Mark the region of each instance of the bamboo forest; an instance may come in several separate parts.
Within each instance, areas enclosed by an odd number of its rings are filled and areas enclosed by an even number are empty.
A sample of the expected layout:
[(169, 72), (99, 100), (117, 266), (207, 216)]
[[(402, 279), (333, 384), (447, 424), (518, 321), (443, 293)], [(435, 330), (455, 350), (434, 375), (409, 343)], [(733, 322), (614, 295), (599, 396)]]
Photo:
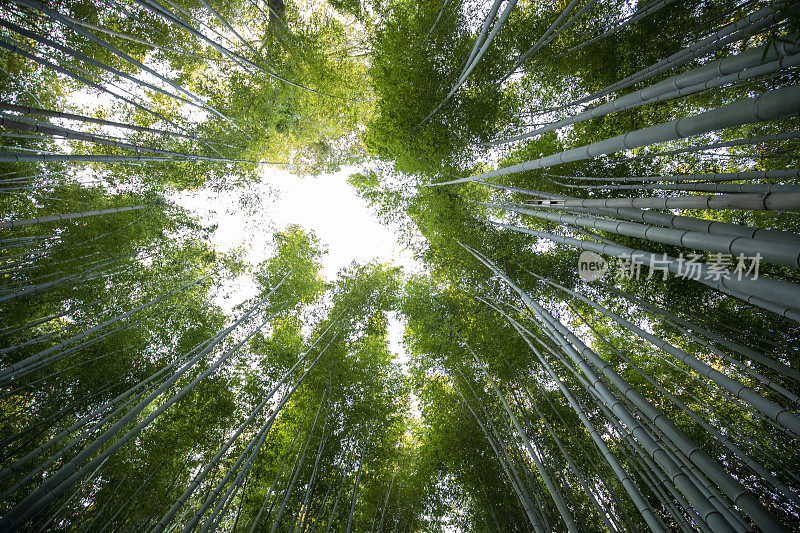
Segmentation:
[[(1, 0), (0, 16), (0, 531), (305, 533), (520, 532), (800, 532), (800, 0)], [(363, 212), (367, 222), (353, 222), (335, 243), (324, 233)]]

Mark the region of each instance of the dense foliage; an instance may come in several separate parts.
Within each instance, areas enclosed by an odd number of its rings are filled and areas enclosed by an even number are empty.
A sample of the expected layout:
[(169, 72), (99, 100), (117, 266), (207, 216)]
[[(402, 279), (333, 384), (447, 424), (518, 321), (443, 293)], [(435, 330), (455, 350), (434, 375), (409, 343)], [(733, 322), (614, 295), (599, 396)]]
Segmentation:
[[(0, 5), (0, 455), (0, 523), (4, 531), (418, 531), (789, 531), (800, 518), (800, 323), (799, 3), (698, 0), (611, 1), (245, 0), (16, 0)], [(353, 263), (329, 280), (322, 274), (327, 249), (313, 232), (293, 224), (273, 233), (270, 259), (254, 266), (240, 252), (222, 253), (210, 243), (214, 228), (174, 202), (176, 192), (191, 190), (248, 190), (275, 166), (320, 181), (343, 167), (356, 169), (347, 181), (426, 267), (415, 275), (389, 263)], [(246, 284), (253, 294), (230, 309), (223, 300), (233, 283)], [(391, 350), (390, 329), (405, 324), (403, 358)], [(592, 261), (609, 270), (600, 280), (579, 269)]]

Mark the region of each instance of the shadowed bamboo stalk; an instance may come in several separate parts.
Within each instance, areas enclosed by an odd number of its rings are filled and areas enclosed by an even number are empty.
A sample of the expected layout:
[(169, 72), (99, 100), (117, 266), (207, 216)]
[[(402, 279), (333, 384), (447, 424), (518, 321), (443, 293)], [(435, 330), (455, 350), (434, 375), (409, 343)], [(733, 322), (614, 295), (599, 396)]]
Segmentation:
[[(785, 169), (783, 170), (753, 171), (721, 172), (713, 173), (685, 174), (658, 176), (622, 176), (616, 177), (586, 176), (574, 176), (544, 173), (547, 176), (583, 181), (620, 182), (711, 182), (742, 181), (772, 179), (800, 179), (800, 169)], [(483, 183), (491, 186), (497, 184)]]
[(788, 193), (795, 193), (800, 192), (800, 185), (776, 184), (730, 184), (686, 182), (681, 183), (637, 184), (618, 184), (584, 186), (553, 182), (559, 185), (572, 188), (616, 190), (650, 190), (707, 192), (722, 193), (747, 193), (764, 194), (773, 192)]
[(9, 128), (37, 133), (45, 135), (85, 141), (95, 144), (99, 144), (133, 151), (175, 156), (180, 157), (193, 157), (186, 154), (169, 150), (158, 149), (136, 144), (120, 141), (97, 135), (87, 134), (83, 132), (67, 128), (40, 123), (31, 123), (27, 121), (16, 120), (8, 115), (0, 115), (0, 126), (4, 126)]
[[(620, 435), (635, 439), (635, 449), (641, 449), (642, 457), (649, 456), (653, 460), (650, 464), (657, 465), (672, 485), (685, 495), (700, 517), (714, 531), (733, 531), (732, 523), (726, 515), (732, 514), (721, 510), (715, 498), (708, 494), (686, 468), (685, 464), (671, 454), (667, 445), (646, 421), (641, 423), (634, 413), (645, 414), (639, 409), (649, 405), (633, 388), (626, 384), (620, 387), (624, 380), (612, 372), (607, 372), (605, 367), (586, 357), (591, 357), (590, 349), (584, 345), (557, 320), (539, 308), (535, 308), (534, 314), (543, 323), (550, 338), (561, 346), (561, 350), (549, 350), (578, 380), (594, 400), (611, 424), (616, 427)], [(632, 405), (624, 400), (631, 396), (641, 400)], [(623, 398), (617, 397), (610, 387), (615, 387), (623, 393)], [(600, 374), (596, 373), (590, 364), (601, 370)], [(609, 375), (616, 379), (606, 380)]]
[(24, 359), (10, 365), (0, 370), (0, 383), (13, 378), (15, 374), (32, 364), (36, 363), (57, 352), (71, 343), (81, 340), (106, 327), (138, 312), (204, 281), (216, 273), (212, 273), (189, 283), (180, 288), (159, 296), (145, 303), (101, 323), (75, 335), (66, 340), (38, 352)]
[(596, 3), (596, 0), (590, 0), (574, 15), (569, 20), (559, 27), (559, 25), (575, 8), (578, 4), (580, 0), (572, 0), (564, 9), (538, 40), (524, 53), (519, 56), (509, 71), (494, 83), (494, 87), (498, 87), (519, 69), (534, 53), (548, 44), (579, 19), (582, 14)]
[[(183, 364), (180, 368), (145, 399), (140, 402), (112, 426), (41, 484), (30, 494), (24, 498), (0, 519), (6, 529), (12, 531), (18, 530), (57, 497), (64, 493), (89, 471), (103, 461), (184, 396), (203, 379), (215, 371), (261, 328), (256, 328), (234, 347), (227, 351), (190, 383), (154, 410), (137, 425), (115, 441), (98, 455), (94, 455), (156, 399), (190, 369), (203, 359), (218, 344), (243, 322), (251, 317), (260, 307), (280, 286), (286, 278), (285, 276), (281, 282), (237, 320), (217, 335), (214, 342), (210, 343), (188, 362)], [(80, 466), (92, 456), (88, 463)]]
[[(305, 361), (308, 355), (327, 332), (333, 326), (333, 322), (306, 352), (302, 354), (295, 363), (272, 388), (262, 400), (258, 407), (251, 412), (248, 418), (226, 442), (204, 469), (195, 479), (173, 505), (170, 509), (153, 529), (153, 533), (161, 533), (172, 520), (176, 514), (207, 475), (219, 461), (224, 454), (274, 395), (287, 381), (297, 367)], [(292, 394), (314, 366), (336, 337), (334, 336), (309, 367), (291, 390)], [(252, 332), (245, 340), (246, 341), (259, 331), (260, 327)], [(243, 345), (245, 341), (241, 341), (237, 347)], [(286, 397), (286, 402), (290, 398)]]
[(90, 57), (86, 56), (73, 48), (59, 43), (53, 40), (21, 27), (11, 22), (0, 19), (0, 26), (3, 26), (38, 43), (60, 51), (76, 59), (101, 69), (113, 75), (154, 91), (177, 101), (183, 104), (187, 104), (195, 106), (201, 109), (207, 109), (191, 100), (168, 91), (148, 82), (139, 79), (125, 72)]
[(637, 11), (621, 23), (615, 25), (599, 35), (588, 40), (567, 50), (557, 57), (561, 57), (586, 47), (598, 41), (616, 33), (637, 21), (672, 3), (674, 0), (659, 0), (646, 6), (641, 6), (637, 5)]
[(270, 532), (275, 533), (276, 529), (280, 525), (280, 521), (300, 472), (305, 459), (307, 450), (313, 436), (322, 408), (325, 404), (325, 396), (323, 395), (320, 405), (302, 451), (297, 465), (290, 481), (286, 489), (277, 514), (274, 519)]
[[(343, 469), (342, 474), (342, 478), (337, 495), (337, 497), (332, 508), (330, 516), (326, 526), (325, 533), (329, 533), (332, 526), (341, 497), (342, 493), (343, 493), (347, 478), (347, 470)], [(356, 448), (352, 448), (344, 464), (349, 465), (350, 461), (355, 453)], [(354, 441), (357, 442), (362, 430), (360, 428)]]
[[(191, 521), (184, 527), (183, 531), (192, 531), (199, 522), (205, 512), (209, 508), (224, 486), (230, 479), (242, 463), (247, 459), (246, 463), (237, 476), (232, 485), (231, 489), (247, 470), (260, 449), (278, 415), (282, 409), (325, 351), (324, 349), (293, 387), (283, 398), (273, 411), (272, 415), (266, 421), (259, 432), (253, 438), (247, 448), (242, 452), (237, 460), (228, 470), (226, 474), (195, 514)], [(201, 533), (205, 533), (213, 525), (216, 516), (222, 509), (226, 498), (222, 499), (214, 509), (211, 516), (201, 529)], [(267, 397), (263, 402), (262, 407), (271, 398)], [(323, 396), (321, 405), (324, 404), (325, 396)], [(246, 457), (250, 451), (250, 458)]]
[(175, 90), (183, 94), (203, 108), (209, 111), (237, 129), (241, 129), (227, 117), (201, 98), (165, 77), (158, 72), (142, 63), (106, 41), (100, 38), (64, 17), (58, 12), (45, 6), (34, 0), (13, 0), (14, 3), (25, 6), (45, 14), (54, 20), (57, 21), (116, 56), (167, 84)]
[(607, 290), (647, 309), (693, 331), (701, 334), (711, 340), (729, 349), (763, 365), (795, 381), (800, 382), (800, 371), (748, 347), (735, 342), (693, 322), (682, 318), (641, 298), (635, 296), (619, 288), (600, 282), (601, 286)]
[(172, 157), (138, 156), (110, 155), (59, 154), (23, 154), (11, 152), (0, 152), (0, 163), (35, 162), (89, 162), (112, 163), (159, 162), (200, 161), (235, 163), (268, 164), (282, 165), (285, 163), (268, 163), (259, 161), (209, 157), (189, 154), (182, 154)]
[(432, 34), (434, 30), (438, 24), (444, 13), (449, 2), (449, 0), (444, 0), (443, 4), (438, 13), (437, 17), (427, 33), (426, 34), (422, 41), (422, 45), (426, 44), (425, 43)]
[[(533, 398), (528, 392), (526, 388), (522, 388), (528, 398), (529, 402), (534, 408), (536, 414), (545, 426), (547, 431), (564, 457), (570, 469), (578, 480), (582, 488), (609, 531), (618, 531), (617, 527), (611, 523), (609, 514), (603, 507), (597, 499), (587, 479), (561, 441), (550, 424), (539, 409)], [(523, 404), (520, 401), (520, 410)]]
[(531, 200), (527, 202), (531, 205), (577, 207), (634, 208), (720, 210), (741, 210), (800, 211), (800, 193), (792, 192), (774, 192), (759, 194), (752, 193), (744, 194), (696, 195), (669, 197), (631, 198), (606, 198), (551, 200)]
[(730, 393), (739, 398), (791, 431), (796, 435), (800, 435), (800, 419), (789, 410), (776, 404), (749, 388), (696, 358), (683, 350), (652, 334), (601, 305), (579, 293), (554, 282), (535, 275), (541, 281), (564, 292), (569, 295), (582, 301), (613, 321), (626, 330), (634, 332), (639, 337), (672, 356)]
[(345, 529), (345, 533), (350, 533), (359, 488), (362, 472), (365, 456), (366, 458), (366, 448), (370, 433), (369, 431), (365, 436), (362, 446), (360, 457), (352, 496), (350, 508), (347, 524)]
[(40, 64), (45, 67), (75, 80), (126, 103), (178, 129), (185, 131), (187, 130), (171, 120), (143, 105), (133, 100), (88, 79), (65, 68), (33, 54), (20, 48), (21, 43), (17, 42), (8, 42), (14, 40), (7, 37), (4, 39), (0, 38), (0, 46), (21, 56)]

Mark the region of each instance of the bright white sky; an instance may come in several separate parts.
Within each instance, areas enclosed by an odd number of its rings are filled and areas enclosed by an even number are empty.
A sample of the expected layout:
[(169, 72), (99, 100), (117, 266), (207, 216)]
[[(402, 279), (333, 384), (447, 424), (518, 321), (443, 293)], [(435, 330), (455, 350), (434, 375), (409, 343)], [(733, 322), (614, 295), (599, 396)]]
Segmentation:
[[(261, 182), (232, 190), (217, 192), (205, 189), (197, 191), (177, 193), (171, 197), (176, 203), (192, 211), (206, 224), (217, 223), (218, 227), (211, 240), (219, 251), (230, 251), (239, 248), (244, 250), (247, 261), (256, 266), (272, 254), (272, 234), (294, 223), (314, 232), (329, 251), (323, 258), (323, 276), (332, 281), (339, 270), (354, 261), (365, 263), (374, 259), (403, 267), (406, 272), (421, 272), (422, 266), (414, 258), (412, 253), (399, 244), (392, 230), (380, 224), (366, 204), (347, 182), (347, 178), (358, 170), (354, 167), (347, 167), (334, 174), (323, 175), (316, 178), (301, 178), (281, 169), (267, 167), (263, 173)], [(217, 303), (226, 310), (255, 294), (255, 289), (249, 279), (243, 279), (230, 289), (229, 298), (218, 298)], [(399, 364), (405, 364), (407, 357), (402, 346), (403, 325), (394, 312), (389, 317), (389, 340), (391, 350), (398, 355)], [(252, 201), (252, 209), (242, 205), (242, 201)]]

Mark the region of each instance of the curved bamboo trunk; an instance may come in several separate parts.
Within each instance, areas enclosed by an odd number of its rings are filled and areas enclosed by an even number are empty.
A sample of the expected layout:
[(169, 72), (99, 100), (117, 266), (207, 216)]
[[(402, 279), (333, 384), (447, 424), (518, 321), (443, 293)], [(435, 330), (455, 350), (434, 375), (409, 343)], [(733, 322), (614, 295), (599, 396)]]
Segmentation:
[(98, 25), (92, 24), (86, 21), (78, 19), (62, 13), (63, 17), (73, 23), (78, 24), (86, 28), (105, 33), (112, 36), (147, 46), (159, 50), (207, 61), (213, 61), (216, 59), (187, 51), (156, 44), (151, 42)]
[[(309, 533), (315, 533), (319, 525), (319, 521), (325, 508), (333, 486), (330, 482), (327, 489), (320, 506), (319, 510), (316, 515), (309, 531)], [(301, 528), (301, 532), (305, 530)]]

